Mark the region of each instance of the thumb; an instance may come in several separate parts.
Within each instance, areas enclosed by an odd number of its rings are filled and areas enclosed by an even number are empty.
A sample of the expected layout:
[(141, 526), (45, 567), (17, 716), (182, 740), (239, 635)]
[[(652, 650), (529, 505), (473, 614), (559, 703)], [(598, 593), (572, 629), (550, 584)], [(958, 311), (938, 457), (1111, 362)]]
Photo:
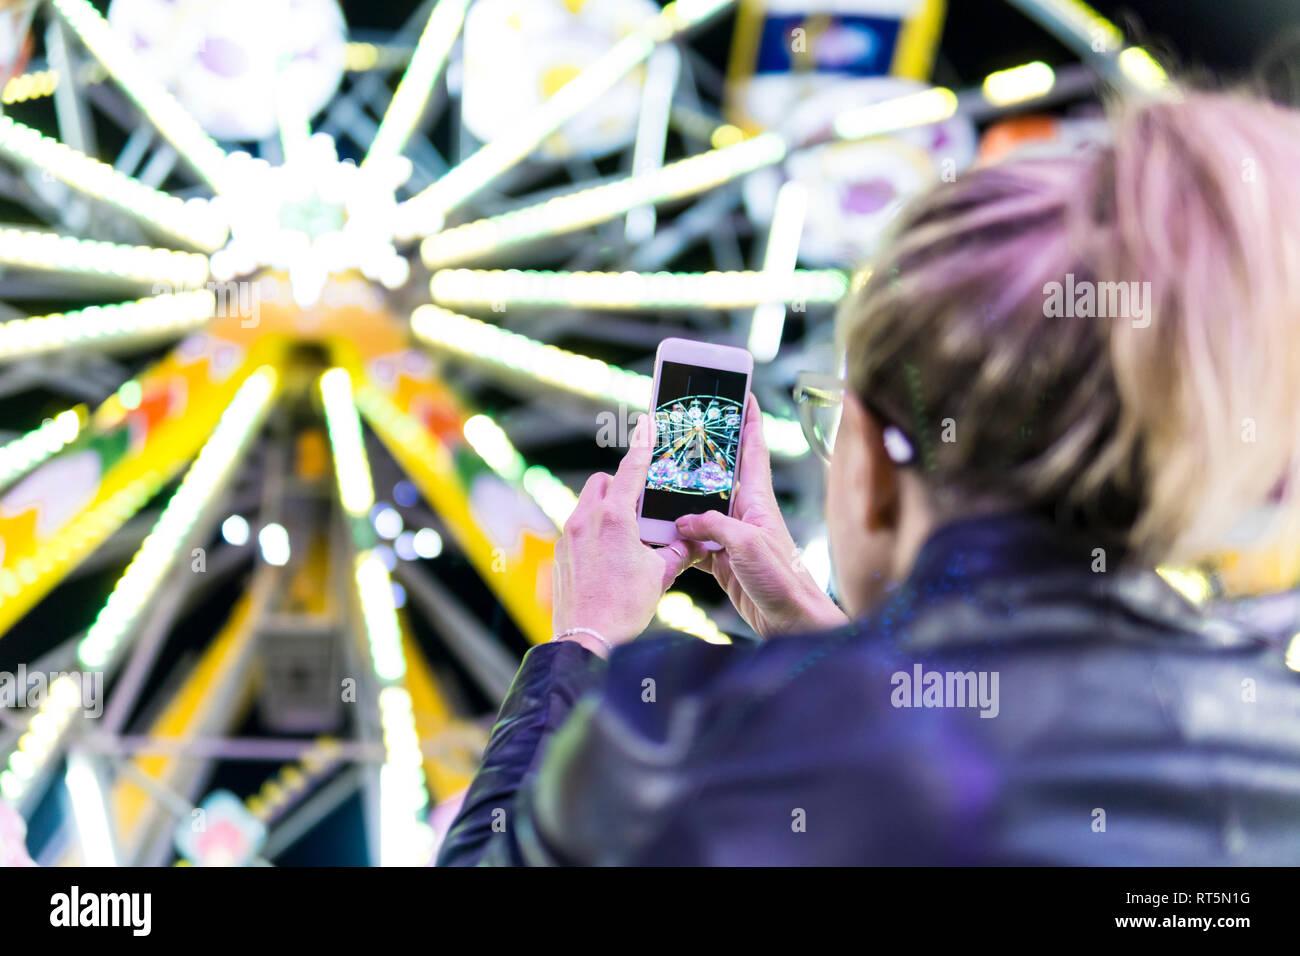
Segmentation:
[(770, 455), (763, 433), (763, 417), (752, 391), (748, 397), (745, 422), (741, 443), (741, 457), (737, 476), (738, 494), (742, 492), (752, 500), (758, 499), (776, 508), (776, 500), (772, 482)]
[(683, 538), (693, 541), (712, 541), (721, 545), (729, 551), (742, 550), (749, 544), (756, 532), (754, 528), (741, 521), (716, 511), (707, 511), (702, 513), (682, 516), (676, 522), (677, 531)]
[(625, 508), (634, 509), (644, 487), (654, 448), (654, 423), (651, 415), (643, 414), (639, 418), (627, 451), (609, 487), (608, 496)]

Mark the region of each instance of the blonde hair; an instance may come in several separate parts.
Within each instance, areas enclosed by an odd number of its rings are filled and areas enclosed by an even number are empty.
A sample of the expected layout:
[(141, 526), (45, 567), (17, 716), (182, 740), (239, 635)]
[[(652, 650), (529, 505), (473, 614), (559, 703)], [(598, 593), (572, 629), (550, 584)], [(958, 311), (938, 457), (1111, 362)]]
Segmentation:
[[(850, 386), (868, 405), (913, 438), (922, 475), (941, 511), (984, 499), (1046, 512), (1143, 562), (1195, 558), (1216, 547), (1246, 513), (1271, 501), (1279, 510), (1278, 534), (1300, 526), (1300, 114), (1244, 94), (1183, 91), (1159, 101), (1115, 105), (1110, 144), (1060, 157), (1014, 159), (972, 171), (921, 196), (901, 216), (892, 242), (839, 314)], [(1092, 292), (1092, 312), (1128, 300), (1127, 314), (1079, 318), (1059, 314), (1071, 288)]]

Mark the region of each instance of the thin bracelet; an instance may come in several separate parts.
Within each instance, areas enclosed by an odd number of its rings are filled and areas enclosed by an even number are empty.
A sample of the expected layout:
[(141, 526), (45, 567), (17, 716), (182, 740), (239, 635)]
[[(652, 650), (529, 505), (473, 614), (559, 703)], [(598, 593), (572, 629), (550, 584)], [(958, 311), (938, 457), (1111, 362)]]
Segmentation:
[(606, 638), (596, 631), (592, 629), (583, 627), (572, 627), (556, 635), (552, 638), (552, 642), (560, 640), (563, 638), (576, 634), (585, 634), (595, 638), (607, 649), (607, 651), (612, 653), (613, 646)]

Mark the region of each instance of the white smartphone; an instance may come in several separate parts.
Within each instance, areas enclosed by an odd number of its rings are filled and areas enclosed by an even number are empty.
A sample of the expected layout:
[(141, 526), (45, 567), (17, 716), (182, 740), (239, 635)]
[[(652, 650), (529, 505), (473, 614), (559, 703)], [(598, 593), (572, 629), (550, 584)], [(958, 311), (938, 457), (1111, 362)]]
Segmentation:
[[(745, 349), (670, 337), (660, 343), (656, 357), (651, 407), (654, 429), (654, 450), (638, 509), (638, 520), (642, 542), (665, 545), (680, 540), (674, 522), (683, 515), (714, 510), (730, 515), (734, 499), (733, 488), (739, 467), (741, 442), (753, 369), (753, 356)], [(721, 546), (707, 542), (705, 547), (715, 551)]]

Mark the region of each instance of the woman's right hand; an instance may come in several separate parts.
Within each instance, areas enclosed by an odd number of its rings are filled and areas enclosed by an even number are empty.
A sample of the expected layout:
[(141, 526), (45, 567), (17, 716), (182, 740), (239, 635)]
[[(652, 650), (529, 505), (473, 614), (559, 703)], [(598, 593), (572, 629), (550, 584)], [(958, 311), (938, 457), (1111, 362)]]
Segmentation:
[(749, 395), (732, 518), (714, 510), (677, 519), (677, 532), (689, 542), (713, 541), (722, 546), (721, 551), (705, 551), (697, 566), (714, 575), (744, 620), (763, 638), (779, 634), (811, 632), (845, 625), (847, 617), (814, 580), (806, 567), (779, 511), (772, 484), (769, 453), (762, 435), (762, 417), (755, 397)]

